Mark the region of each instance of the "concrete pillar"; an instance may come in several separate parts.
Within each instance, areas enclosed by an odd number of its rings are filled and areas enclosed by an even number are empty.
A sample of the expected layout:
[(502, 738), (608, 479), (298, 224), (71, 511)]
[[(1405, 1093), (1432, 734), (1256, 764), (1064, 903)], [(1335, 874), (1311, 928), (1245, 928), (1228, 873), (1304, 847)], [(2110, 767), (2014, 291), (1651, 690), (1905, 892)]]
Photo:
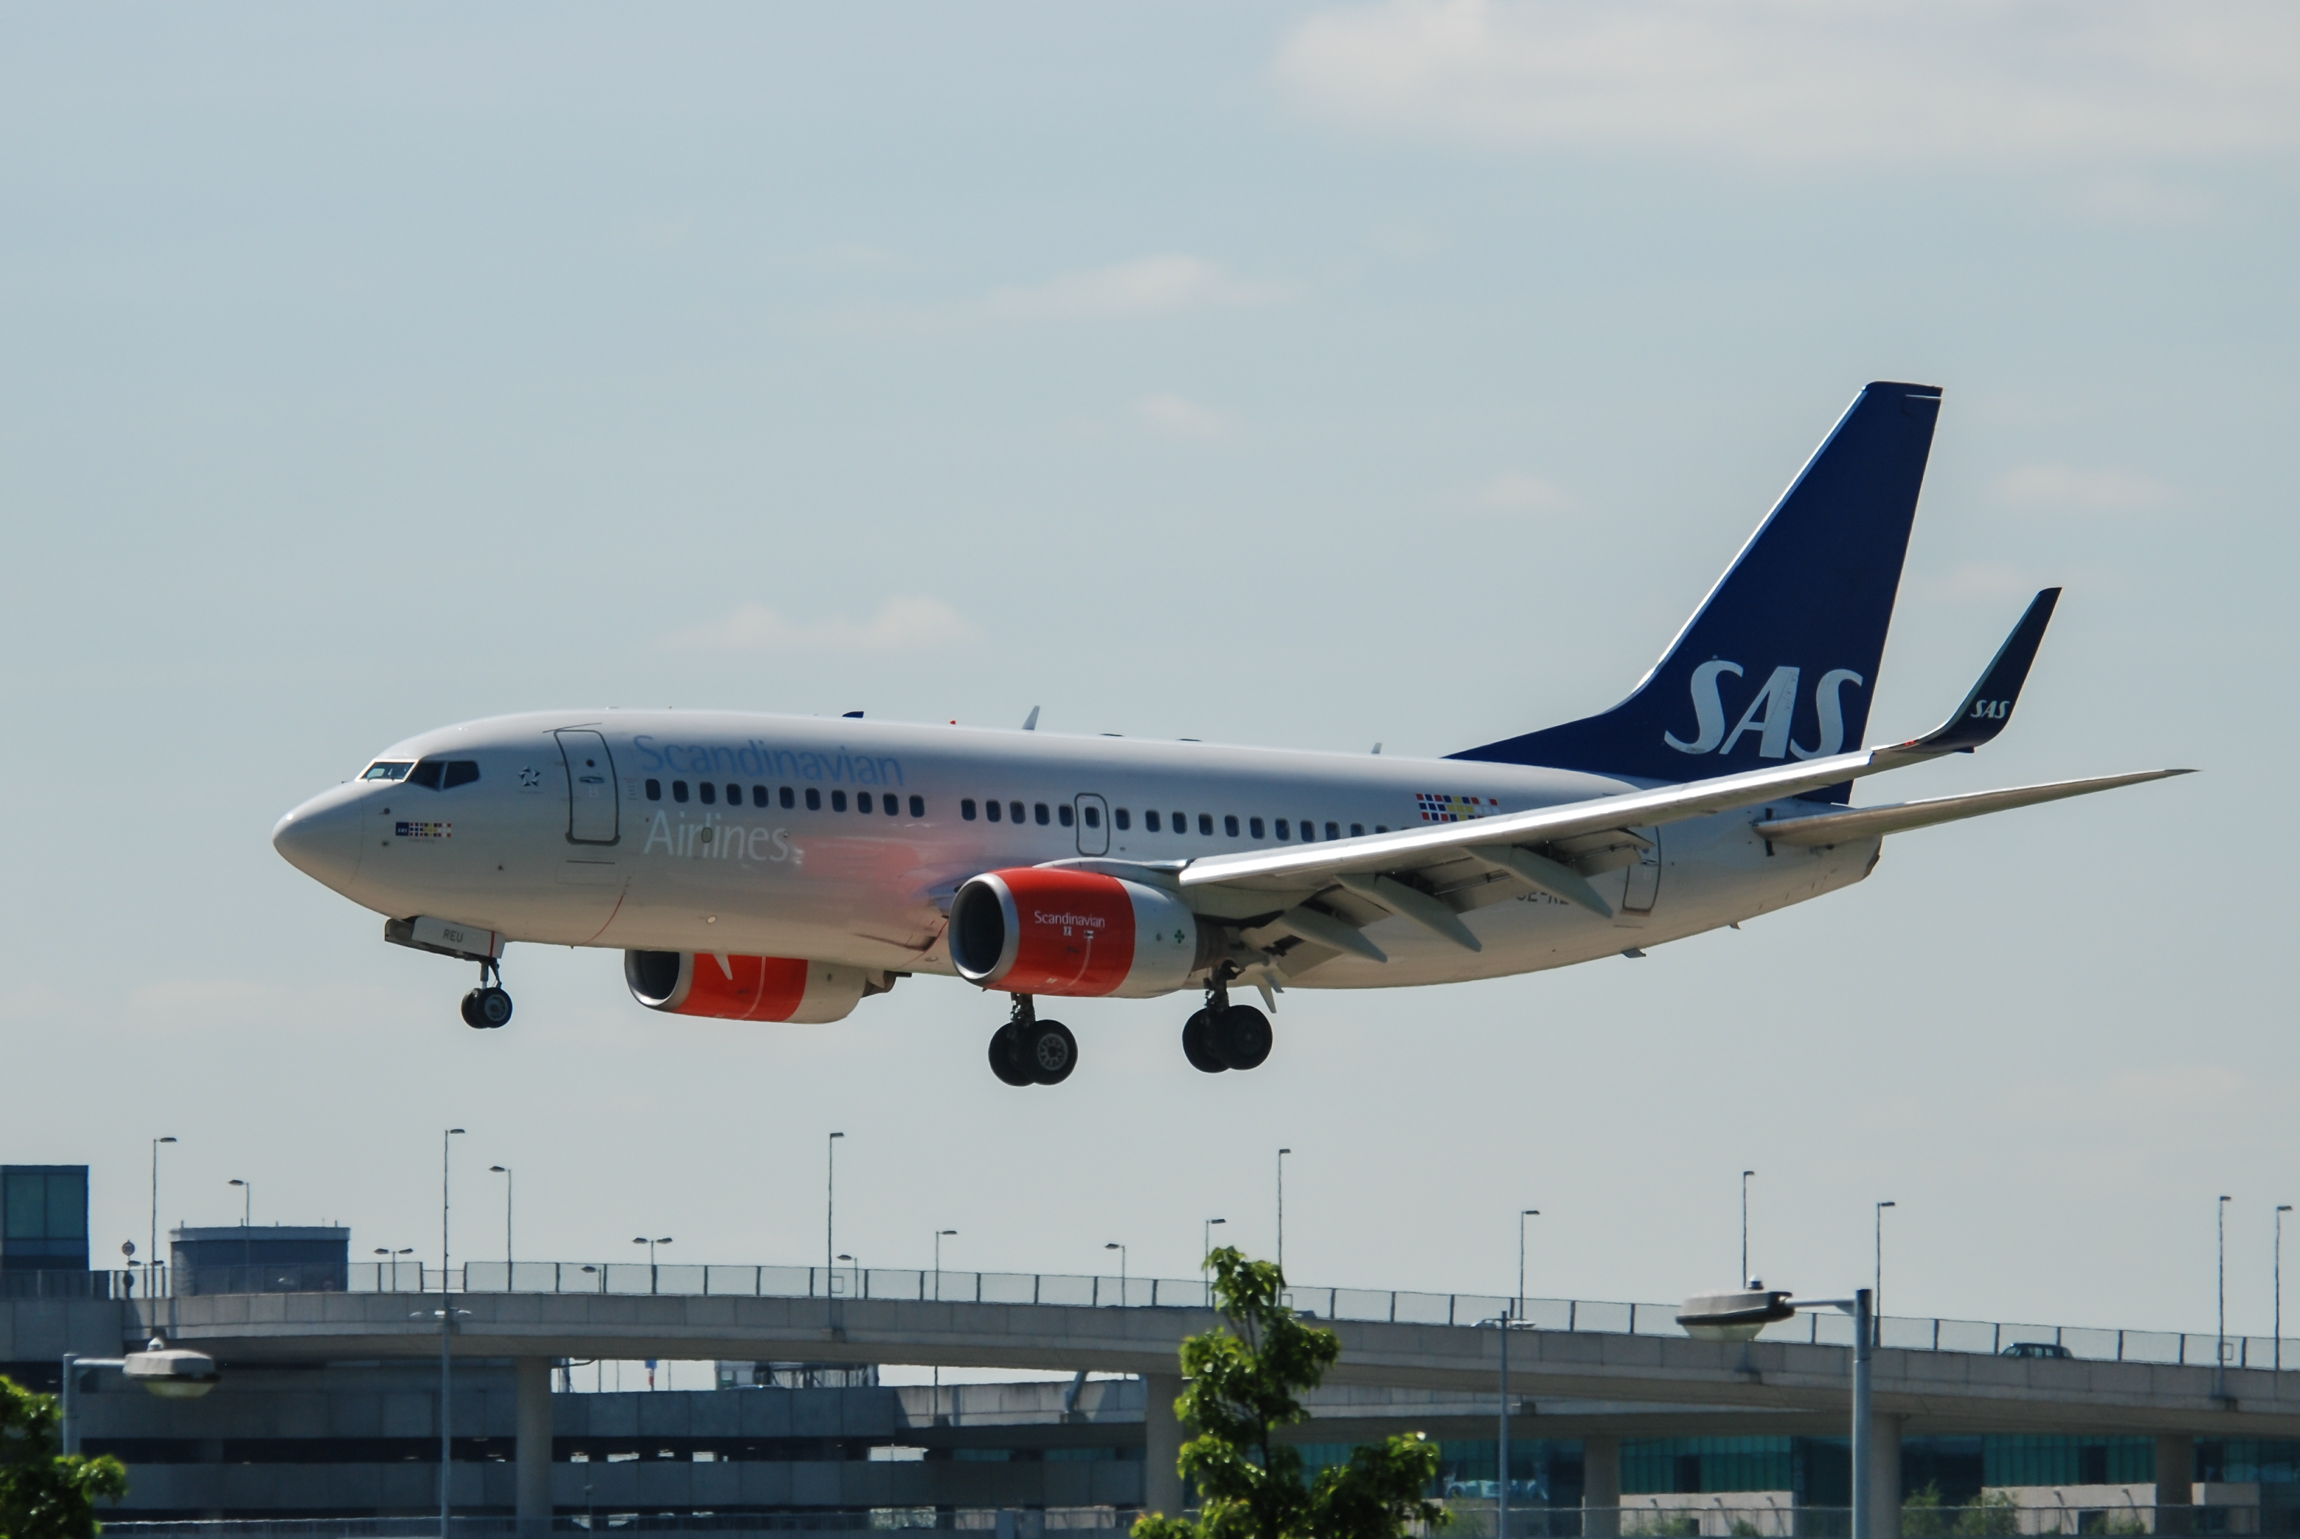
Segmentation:
[(1584, 1539), (1617, 1539), (1620, 1532), (1620, 1438), (1615, 1435), (1593, 1435), (1583, 1438)]
[(551, 1386), (552, 1359), (523, 1357), (516, 1360), (516, 1440), (515, 1444), (516, 1514), (523, 1528), (546, 1526), (552, 1514), (551, 1488), (553, 1425)]
[(1183, 1482), (1177, 1467), (1184, 1432), (1173, 1406), (1185, 1387), (1179, 1375), (1144, 1375), (1145, 1403), (1145, 1454), (1143, 1468), (1143, 1511), (1179, 1518), (1184, 1509)]
[(2195, 1457), (2193, 1435), (2158, 1435), (2155, 1441), (2155, 1498), (2158, 1508), (2156, 1532), (2160, 1534), (2193, 1533), (2193, 1477)]
[(1902, 1415), (1872, 1412), (1872, 1461), (1870, 1468), (1873, 1539), (1900, 1539), (1903, 1494), (1901, 1461)]

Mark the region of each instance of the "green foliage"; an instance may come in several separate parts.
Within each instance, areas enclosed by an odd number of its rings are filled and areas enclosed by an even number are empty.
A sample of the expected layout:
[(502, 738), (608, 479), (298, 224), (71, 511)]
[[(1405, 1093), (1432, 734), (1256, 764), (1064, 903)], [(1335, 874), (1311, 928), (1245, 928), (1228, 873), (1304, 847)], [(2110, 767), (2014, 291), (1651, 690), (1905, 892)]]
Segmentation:
[(1690, 1516), (1656, 1514), (1639, 1519), (1623, 1530), (1625, 1539), (1690, 1539), (1700, 1533), (1698, 1520)]
[(1995, 1539), (2019, 1533), (2019, 1512), (2012, 1498), (2002, 1492), (1984, 1493), (1973, 1506), (1947, 1507), (1936, 1482), (1929, 1485), (1907, 1496), (1903, 1501), (1901, 1531), (1904, 1539)]
[(1197, 1434), (1182, 1446), (1179, 1470), (1198, 1485), (1202, 1505), (1198, 1522), (1148, 1513), (1135, 1524), (1132, 1539), (1397, 1539), (1414, 1523), (1433, 1530), (1449, 1521), (1443, 1508), (1422, 1495), (1438, 1473), (1439, 1449), (1417, 1433), (1353, 1448), (1348, 1465), (1327, 1468), (1305, 1483), (1299, 1449), (1273, 1440), (1276, 1430), (1309, 1419), (1295, 1392), (1315, 1386), (1340, 1355), (1335, 1333), (1305, 1325), (1284, 1304), (1280, 1269), (1225, 1246), (1209, 1255), (1216, 1302), (1231, 1327), (1185, 1340), (1180, 1363), (1189, 1385), (1174, 1409)]
[(61, 1451), (61, 1411), (57, 1398), (28, 1391), (0, 1376), (0, 1539), (92, 1539), (99, 1529), (94, 1510), (96, 1501), (121, 1497), (127, 1489), (126, 1468), (114, 1457), (65, 1456)]

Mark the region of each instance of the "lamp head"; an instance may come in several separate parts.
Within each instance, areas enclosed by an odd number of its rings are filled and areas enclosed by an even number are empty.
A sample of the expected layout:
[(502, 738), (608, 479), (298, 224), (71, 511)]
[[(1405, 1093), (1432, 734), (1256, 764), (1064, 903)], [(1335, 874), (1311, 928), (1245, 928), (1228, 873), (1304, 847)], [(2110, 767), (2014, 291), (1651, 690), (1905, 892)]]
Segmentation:
[(489, 1167), (491, 1173), (502, 1173), (509, 1174), (509, 1168), (500, 1164)]
[(243, 1180), (238, 1178), (231, 1178), (227, 1184), (234, 1187), (243, 1187), (248, 1184)]
[(447, 1135), (460, 1135), (464, 1134), (466, 1130), (460, 1127), (445, 1129)]
[(154, 1142), (162, 1144), (173, 1144), (178, 1142), (178, 1139), (172, 1136), (164, 1136), (156, 1139)]

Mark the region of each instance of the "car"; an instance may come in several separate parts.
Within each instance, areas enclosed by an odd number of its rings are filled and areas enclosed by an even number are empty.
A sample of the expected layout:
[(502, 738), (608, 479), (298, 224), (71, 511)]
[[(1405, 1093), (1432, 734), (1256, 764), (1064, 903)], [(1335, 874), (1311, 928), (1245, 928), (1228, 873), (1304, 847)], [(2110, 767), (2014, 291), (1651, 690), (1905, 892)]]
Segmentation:
[(2002, 1348), (2000, 1354), (2007, 1357), (2035, 1359), (2069, 1359), (2074, 1356), (2065, 1346), (2050, 1342), (2016, 1342)]

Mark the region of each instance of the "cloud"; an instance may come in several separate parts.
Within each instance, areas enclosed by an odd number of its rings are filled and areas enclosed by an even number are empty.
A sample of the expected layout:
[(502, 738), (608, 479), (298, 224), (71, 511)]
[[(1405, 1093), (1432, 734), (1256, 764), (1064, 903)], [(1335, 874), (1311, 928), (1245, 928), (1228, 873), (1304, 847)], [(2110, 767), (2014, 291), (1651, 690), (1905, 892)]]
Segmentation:
[(1998, 478), (1989, 489), (1995, 502), (2024, 511), (2097, 515), (2160, 512), (2180, 504), (2185, 497), (2179, 488), (2140, 472), (2113, 468), (2089, 470), (2057, 465), (2037, 465), (2017, 468)]
[(1134, 404), (1133, 413), (1138, 424), (1155, 435), (1181, 441), (1214, 442), (1231, 437), (1234, 430), (1229, 420), (1213, 410), (1174, 393), (1154, 393), (1141, 398)]
[(980, 638), (980, 631), (959, 612), (939, 600), (919, 595), (887, 598), (869, 619), (858, 622), (840, 616), (798, 623), (758, 603), (747, 604), (716, 620), (687, 627), (661, 636), (655, 644), (662, 650), (823, 651), (837, 650), (882, 653), (969, 643)]
[(1010, 321), (1100, 319), (1177, 313), (1186, 311), (1269, 303), (1286, 297), (1285, 289), (1241, 278), (1218, 265), (1192, 256), (1169, 253), (1061, 275), (1037, 285), (997, 289), (973, 308), (982, 318)]
[(1564, 488), (1543, 478), (1520, 472), (1506, 472), (1494, 477), (1478, 489), (1475, 499), (1480, 506), (1496, 510), (1546, 516), (1562, 516), (1579, 510), (1579, 500)]
[(1857, 6), (1817, 0), (1385, 0), (1311, 16), (1284, 38), (1273, 68), (1279, 90), (1305, 115), (1375, 131), (1494, 148), (1682, 152), (1765, 163), (2068, 164), (2289, 154), (2300, 142), (2300, 8), (2275, 0), (2178, 7), (2141, 0), (1888, 0)]

